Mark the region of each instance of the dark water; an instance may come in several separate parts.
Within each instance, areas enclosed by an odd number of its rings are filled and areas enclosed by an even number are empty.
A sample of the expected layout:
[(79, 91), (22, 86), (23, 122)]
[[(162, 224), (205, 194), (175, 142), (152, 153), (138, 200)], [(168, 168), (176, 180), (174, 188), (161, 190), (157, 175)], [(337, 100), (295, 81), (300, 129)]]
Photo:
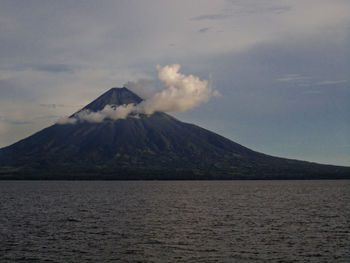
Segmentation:
[(83, 181), (56, 182), (40, 181), (0, 181), (0, 262), (350, 262), (350, 181), (183, 181), (153, 182)]

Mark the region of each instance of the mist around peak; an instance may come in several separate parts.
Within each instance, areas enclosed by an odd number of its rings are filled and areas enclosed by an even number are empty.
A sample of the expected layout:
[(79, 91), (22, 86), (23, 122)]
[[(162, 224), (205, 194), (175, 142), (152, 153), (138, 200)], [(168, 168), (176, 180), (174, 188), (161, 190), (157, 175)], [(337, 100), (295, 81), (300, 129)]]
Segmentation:
[(126, 86), (140, 95), (144, 100), (137, 104), (111, 105), (107, 105), (100, 111), (94, 112), (87, 110), (83, 110), (71, 117), (66, 117), (59, 120), (57, 124), (73, 124), (80, 121), (95, 122), (101, 122), (106, 119), (116, 120), (119, 119), (124, 119), (130, 116), (135, 118), (140, 114), (150, 115), (156, 112), (183, 112), (193, 108), (199, 105), (203, 102), (207, 102), (212, 96), (216, 96), (218, 92), (211, 89), (208, 84), (208, 80), (202, 80), (198, 77), (191, 75), (185, 75), (179, 72), (181, 66), (177, 64), (162, 67), (157, 65), (158, 79), (163, 85), (160, 90), (155, 89), (154, 85), (155, 81), (142, 79), (137, 82), (128, 82)]

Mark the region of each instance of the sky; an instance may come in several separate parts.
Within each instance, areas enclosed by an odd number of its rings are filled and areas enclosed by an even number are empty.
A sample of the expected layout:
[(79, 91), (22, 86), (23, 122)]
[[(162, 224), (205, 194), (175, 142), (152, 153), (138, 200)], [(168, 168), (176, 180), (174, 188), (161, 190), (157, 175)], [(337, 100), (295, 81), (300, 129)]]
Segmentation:
[(38, 131), (73, 113), (112, 87), (122, 87), (126, 82), (141, 79), (155, 79), (157, 75), (156, 67), (177, 64), (181, 65), (180, 72), (187, 75), (192, 74), (208, 82), (211, 88), (221, 94), (195, 108), (185, 112), (171, 114), (181, 120), (206, 128), (254, 150), (276, 156), (322, 163), (350, 166), (350, 0), (344, 0), (179, 0), (175, 1), (155, 0), (119, 0), (113, 1), (77, 0), (73, 1), (33, 0), (0, 0), (0, 147), (5, 147)]

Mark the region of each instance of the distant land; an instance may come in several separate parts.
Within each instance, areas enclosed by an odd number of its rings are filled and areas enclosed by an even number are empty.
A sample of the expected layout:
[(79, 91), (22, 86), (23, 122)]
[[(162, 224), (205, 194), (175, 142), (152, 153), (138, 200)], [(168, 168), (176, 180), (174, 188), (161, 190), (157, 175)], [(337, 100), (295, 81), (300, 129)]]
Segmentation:
[(66, 122), (57, 123), (5, 148), (0, 149), (0, 179), (4, 180), (15, 179), (33, 180), (37, 179), (54, 180), (209, 180), (260, 179), (350, 179), (350, 167), (327, 165), (275, 157), (254, 151), (212, 132), (192, 124), (182, 122), (164, 112), (156, 112), (151, 115), (139, 114), (130, 115), (126, 118), (116, 119), (108, 118), (98, 122), (74, 119), (81, 112), (98, 113), (108, 105), (115, 107), (122, 105), (132, 104), (136, 105), (143, 101), (140, 97), (126, 88), (112, 88), (79, 111), (68, 118)]

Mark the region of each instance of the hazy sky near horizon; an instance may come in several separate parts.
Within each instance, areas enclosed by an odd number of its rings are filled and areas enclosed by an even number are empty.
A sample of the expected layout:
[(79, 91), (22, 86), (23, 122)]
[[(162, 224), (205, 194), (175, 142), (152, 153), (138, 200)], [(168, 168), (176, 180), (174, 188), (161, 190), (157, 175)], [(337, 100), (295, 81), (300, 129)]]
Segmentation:
[(56, 122), (60, 117), (71, 114), (112, 87), (121, 87), (124, 83), (142, 78), (156, 78), (156, 65), (163, 66), (176, 63), (181, 65), (181, 73), (192, 74), (209, 81), (211, 86), (222, 94), (192, 110), (182, 113), (173, 114), (181, 120), (207, 128), (254, 150), (277, 156), (350, 166), (350, 0), (207, 0), (175, 1), (153, 0), (137, 1), (131, 0), (107, 1), (103, 0), (47, 1), (0, 0), (0, 147), (7, 146)]

